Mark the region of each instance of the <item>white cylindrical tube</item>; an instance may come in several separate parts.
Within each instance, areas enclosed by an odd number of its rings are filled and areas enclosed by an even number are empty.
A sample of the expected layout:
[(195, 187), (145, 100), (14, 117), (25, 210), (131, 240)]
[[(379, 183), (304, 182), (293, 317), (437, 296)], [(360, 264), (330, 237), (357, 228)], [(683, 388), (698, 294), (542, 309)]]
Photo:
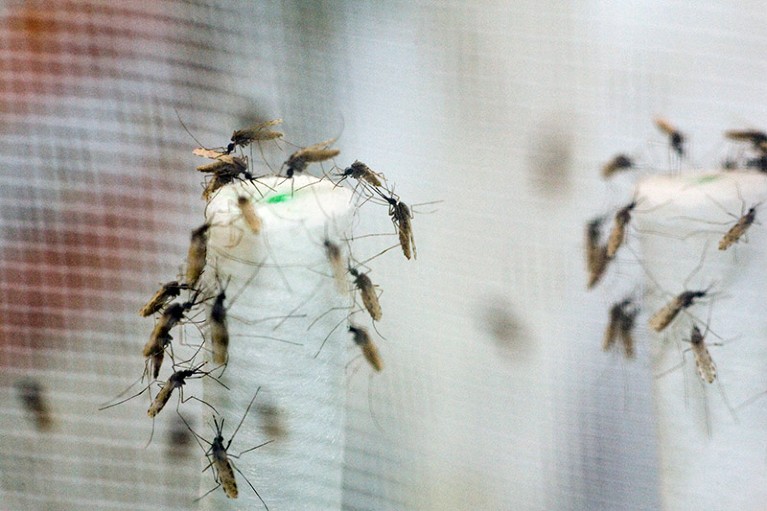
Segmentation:
[[(740, 240), (722, 251), (718, 246), (723, 237), (751, 207), (756, 206), (756, 222), (761, 217), (761, 204), (767, 196), (767, 176), (757, 173), (716, 173), (650, 177), (637, 187), (636, 225), (640, 233), (641, 264), (646, 271), (645, 324), (652, 347), (655, 378), (653, 389), (658, 425), (662, 500), (666, 511), (693, 509), (762, 509), (767, 498), (767, 399), (750, 403), (750, 399), (767, 390), (767, 317), (762, 310), (767, 294), (767, 281), (764, 276), (767, 250), (767, 232), (758, 222), (750, 226)], [(682, 291), (707, 291), (660, 333), (648, 325), (648, 319)], [(716, 380), (710, 385), (700, 377), (689, 339), (694, 325), (704, 333), (708, 351), (717, 371)]]
[[(229, 332), (228, 363), (220, 380), (227, 388), (210, 378), (204, 378), (204, 400), (218, 412), (204, 405), (205, 435), (211, 442), (213, 417), (225, 417), (223, 432), (225, 446), (241, 419), (245, 419), (227, 452), (230, 456), (268, 441), (273, 442), (233, 460), (239, 493), (237, 502), (228, 501), (221, 488), (203, 499), (202, 509), (259, 509), (263, 506), (242, 475), (251, 482), (271, 511), (305, 509), (341, 509), (344, 407), (344, 358), (349, 340), (345, 325), (350, 298), (338, 292), (323, 245), (325, 238), (345, 247), (354, 208), (350, 190), (310, 176), (296, 176), (293, 180), (280, 177), (262, 178), (253, 185), (240, 183), (222, 188), (206, 208), (206, 218), (211, 224), (205, 279), (209, 295), (217, 294), (219, 284), (226, 287), (227, 324)], [(255, 234), (238, 204), (238, 197), (247, 197), (261, 223)], [(216, 485), (209, 470), (203, 474), (201, 489), (203, 493)], [(260, 389), (246, 417), (246, 407)], [(210, 337), (205, 346), (210, 349)]]

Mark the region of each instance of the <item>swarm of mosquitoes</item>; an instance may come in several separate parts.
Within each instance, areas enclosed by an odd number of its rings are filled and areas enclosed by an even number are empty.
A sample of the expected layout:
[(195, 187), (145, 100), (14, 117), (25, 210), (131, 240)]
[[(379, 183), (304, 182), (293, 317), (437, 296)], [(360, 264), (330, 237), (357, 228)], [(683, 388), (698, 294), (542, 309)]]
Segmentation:
[[(207, 457), (216, 485), (197, 501), (221, 487), (228, 498), (238, 498), (238, 490), (235, 471), (241, 475), (268, 510), (264, 499), (231, 460), (271, 442), (266, 442), (235, 455), (228, 452), (231, 443), (256, 400), (260, 387), (256, 391), (233, 434), (225, 444), (222, 419), (211, 405), (205, 402), (214, 412), (215, 436), (211, 442), (195, 431), (179, 410), (179, 406), (184, 402), (183, 387), (188, 380), (208, 377), (227, 387), (212, 373), (228, 363), (229, 332), (227, 325), (226, 286), (213, 261), (208, 255), (208, 239), (213, 223), (207, 221), (192, 231), (183, 275), (174, 280), (164, 283), (139, 311), (140, 317), (154, 317), (154, 327), (142, 351), (146, 363), (143, 377), (148, 377), (150, 384), (137, 394), (105, 406), (99, 410), (116, 406), (140, 395), (157, 382), (160, 389), (151, 402), (146, 414), (153, 419), (163, 411), (177, 388), (179, 395), (178, 414)], [(264, 176), (283, 177), (287, 180), (306, 171), (310, 164), (331, 161), (340, 154), (340, 150), (332, 147), (335, 138), (296, 149), (283, 163), (279, 173), (272, 172), (257, 176), (252, 171), (249, 158), (243, 150), (252, 144), (285, 141), (283, 133), (274, 129), (282, 123), (282, 119), (275, 119), (244, 129), (235, 131), (226, 147), (210, 149), (201, 146), (193, 150), (193, 154), (212, 161), (195, 167), (197, 171), (205, 175), (202, 197), (207, 203), (227, 184), (239, 182), (254, 184)], [(383, 174), (375, 172), (361, 161), (355, 161), (343, 170), (334, 163), (330, 173), (323, 171), (320, 180), (329, 179), (337, 186), (350, 186), (354, 179), (353, 192), (362, 203), (372, 202), (388, 207), (388, 215), (395, 228), (399, 243), (384, 250), (366, 262), (398, 246), (406, 259), (416, 258), (411, 209), (393, 191)], [(323, 242), (324, 255), (339, 292), (352, 293), (356, 304), (358, 292), (363, 308), (375, 323), (383, 318), (379, 291), (368, 275), (352, 264), (352, 255), (345, 256), (343, 246), (328, 239)], [(202, 305), (212, 301), (208, 307), (204, 328), (197, 327), (203, 337), (203, 342), (191, 360), (175, 361), (172, 346), (174, 330), (190, 323), (203, 310)], [(352, 313), (346, 318), (351, 339), (374, 371), (380, 372), (384, 366), (379, 350), (367, 328), (351, 322)], [(238, 195), (237, 206), (248, 229), (255, 235), (261, 234), (262, 226), (254, 196)], [(173, 371), (164, 382), (159, 379), (166, 356), (171, 359)], [(201, 278), (206, 271), (215, 273), (216, 288), (208, 289)], [(24, 390), (24, 398), (31, 402), (35, 394), (33, 390)], [(44, 418), (37, 417), (38, 422), (44, 427)], [(203, 369), (210, 363), (213, 369)]]
[[(630, 202), (616, 211), (605, 243), (601, 242), (608, 215), (599, 216), (587, 222), (585, 230), (585, 247), (588, 290), (595, 288), (610, 267), (618, 251), (624, 243), (637, 202), (635, 198)], [(623, 298), (610, 306), (602, 346), (603, 351), (608, 351), (620, 340), (626, 358), (635, 358), (634, 332), (636, 318), (640, 311), (640, 304), (637, 298), (631, 295)], [(723, 166), (724, 170), (749, 169), (767, 173), (767, 133), (755, 130), (732, 130), (724, 133), (726, 138), (739, 146), (736, 153), (725, 160)], [(660, 333), (667, 329), (680, 315), (700, 300), (710, 295), (709, 289), (687, 289), (676, 295), (651, 315), (648, 324), (654, 332)], [(704, 384), (713, 384), (717, 376), (716, 367), (705, 342), (705, 335), (694, 322), (687, 342), (694, 359), (698, 375)], [(718, 250), (725, 251), (743, 239), (756, 219), (757, 205), (751, 206), (738, 217), (733, 214), (734, 220), (718, 242)], [(667, 138), (670, 149), (675, 157), (682, 159), (686, 157), (686, 136), (666, 119), (655, 119), (655, 125)], [(602, 167), (602, 177), (608, 179), (617, 174), (638, 169), (635, 159), (626, 154), (618, 154)]]

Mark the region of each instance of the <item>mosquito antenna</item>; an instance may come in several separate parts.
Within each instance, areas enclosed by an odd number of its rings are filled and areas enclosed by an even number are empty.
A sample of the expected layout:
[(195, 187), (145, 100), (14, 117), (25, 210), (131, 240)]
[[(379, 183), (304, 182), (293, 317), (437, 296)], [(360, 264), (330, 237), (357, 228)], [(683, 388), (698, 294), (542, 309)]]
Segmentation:
[(191, 132), (181, 118), (181, 117), (177, 109), (174, 106), (174, 111), (176, 114), (179, 121), (183, 128), (192, 139), (201, 147), (205, 148), (206, 146), (203, 145)]

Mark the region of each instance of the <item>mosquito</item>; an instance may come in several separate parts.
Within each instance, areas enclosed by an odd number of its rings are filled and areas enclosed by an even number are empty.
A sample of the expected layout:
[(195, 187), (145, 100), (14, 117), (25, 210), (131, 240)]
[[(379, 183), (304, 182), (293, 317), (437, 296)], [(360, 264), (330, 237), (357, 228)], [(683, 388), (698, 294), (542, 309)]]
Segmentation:
[(141, 309), (139, 313), (140, 316), (145, 317), (149, 316), (159, 311), (169, 302), (175, 298), (178, 297), (182, 289), (189, 289), (189, 284), (181, 284), (177, 281), (171, 281), (162, 285), (160, 289), (155, 294)]
[(167, 332), (164, 332), (159, 335), (154, 349), (147, 357), (148, 366), (146, 367), (146, 371), (151, 371), (152, 376), (155, 380), (159, 375), (165, 356), (165, 350), (170, 344), (173, 339), (171, 335)]
[(603, 351), (608, 351), (614, 344), (619, 336), (623, 345), (626, 358), (633, 358), (635, 354), (634, 349), (633, 330), (635, 319), (639, 311), (637, 307), (632, 307), (633, 302), (631, 298), (628, 298), (616, 303), (610, 308), (608, 325), (604, 335), (602, 347)]
[(342, 294), (348, 294), (348, 284), (346, 279), (346, 275), (344, 262), (341, 247), (327, 238), (323, 242), (325, 253), (331, 268), (337, 289)]
[[(706, 325), (706, 332), (702, 333), (699, 327), (695, 324), (692, 325), (689, 339), (684, 341), (689, 343), (690, 347), (682, 353), (683, 357), (687, 351), (692, 351), (695, 359), (696, 369), (701, 380), (705, 383), (711, 384), (717, 379), (717, 370), (707, 346), (713, 345), (722, 347), (722, 343), (706, 343), (705, 340), (706, 335), (709, 331), (710, 316), (711, 310)], [(661, 376), (684, 365), (684, 360), (681, 364), (661, 373)]]
[(142, 352), (144, 357), (149, 357), (161, 351), (172, 341), (172, 337), (169, 332), (182, 320), (186, 311), (182, 304), (177, 302), (165, 309), (155, 324), (149, 339), (145, 345)]
[(256, 212), (254, 205), (250, 198), (244, 195), (239, 195), (237, 201), (237, 205), (247, 226), (248, 226), (253, 234), (259, 234), (262, 227), (262, 221)]
[(227, 310), (224, 304), (226, 297), (226, 286), (221, 286), (219, 281), (220, 291), (216, 297), (210, 311), (208, 325), (209, 323), (211, 343), (213, 348), (213, 361), (218, 364), (225, 364), (228, 359), (229, 334), (227, 324)]
[(396, 196), (392, 192), (391, 196), (385, 194), (374, 188), (377, 194), (389, 204), (389, 215), (397, 231), (401, 248), (405, 257), (409, 260), (411, 256), (415, 259), (417, 256), (416, 248), (412, 226), (413, 215), (409, 207)]
[[(238, 193), (237, 198), (236, 205), (239, 212), (239, 216), (232, 214), (231, 208), (229, 211), (230, 216), (229, 221), (222, 224), (213, 224), (216, 226), (232, 226), (235, 230), (239, 231), (240, 237), (230, 235), (231, 244), (226, 245), (226, 248), (231, 248), (237, 246), (245, 233), (245, 230), (237, 226), (233, 226), (237, 221), (242, 219), (248, 229), (252, 234), (256, 235), (260, 234), (263, 227), (263, 221), (257, 212), (252, 197), (244, 193)], [(207, 215), (207, 207), (206, 209), (206, 217)]]
[[(631, 202), (621, 208), (615, 213), (614, 218), (613, 226), (608, 237), (606, 254), (609, 259), (614, 258), (619, 248), (624, 244), (629, 226), (632, 219), (632, 213), (634, 213), (637, 206), (644, 198), (637, 198), (636, 192)], [(645, 213), (656, 210), (668, 204), (671, 201), (665, 201), (642, 211)]]
[[(692, 351), (695, 359), (696, 371), (701, 381), (702, 389), (707, 384), (713, 384), (716, 382), (719, 387), (722, 399), (734, 420), (738, 421), (736, 410), (731, 404), (721, 384), (721, 380), (717, 381), (717, 369), (708, 349), (709, 346), (722, 346), (724, 343), (705, 343), (706, 334), (709, 332), (710, 315), (709, 311), (709, 318), (706, 324), (706, 332), (701, 333), (700, 328), (695, 324), (691, 325), (690, 338), (683, 341), (690, 343), (690, 347), (682, 352), (682, 359), (681, 363), (662, 372), (656, 376), (661, 377), (685, 366), (685, 355), (687, 351)], [(707, 419), (707, 430), (710, 435), (710, 425)], [(708, 405), (704, 402), (706, 409), (706, 414), (708, 417)]]
[(210, 376), (210, 371), (200, 371), (205, 362), (195, 367), (174, 372), (162, 386), (161, 390), (155, 397), (147, 411), (147, 415), (152, 418), (161, 412), (169, 400), (174, 390), (178, 389), (181, 396), (180, 402), (183, 403), (190, 399), (196, 400), (212, 408), (209, 404), (193, 396), (185, 400), (183, 397), (183, 385), (185, 385), (187, 379), (200, 378), (205, 376), (209, 376), (223, 386), (228, 389), (224, 384), (214, 377)]
[(634, 200), (622, 208), (615, 214), (613, 227), (608, 238), (606, 254), (608, 258), (613, 258), (618, 250), (625, 240), (626, 231), (628, 225), (631, 220), (631, 214), (637, 204), (637, 200)]
[(152, 359), (152, 375), (155, 379), (159, 374), (164, 356), (164, 351), (173, 339), (169, 332), (186, 316), (184, 315), (201, 302), (196, 301), (201, 291), (197, 290), (189, 300), (183, 303), (176, 302), (166, 307), (156, 323), (149, 339), (143, 349), (143, 356)]
[(203, 198), (209, 201), (215, 192), (222, 187), (233, 182), (236, 179), (242, 181), (253, 182), (256, 178), (248, 171), (249, 163), (247, 157), (234, 156), (214, 149), (201, 148), (192, 150), (195, 155), (212, 159), (215, 161), (195, 168), (199, 171), (210, 175), (202, 194)]
[(192, 151), (196, 156), (216, 160), (207, 164), (201, 165), (196, 168), (199, 172), (210, 174), (202, 194), (202, 198), (208, 201), (212, 198), (216, 191), (226, 185), (231, 183), (242, 175), (241, 179), (250, 180), (254, 179), (253, 175), (248, 171), (249, 162), (246, 157), (233, 156), (229, 154), (232, 151), (220, 149), (209, 149), (203, 146), (191, 132), (181, 118), (177, 110), (176, 113), (179, 121), (186, 132), (199, 146)]
[[(746, 202), (743, 198), (740, 188), (736, 182), (736, 190), (741, 202), (741, 214), (739, 217), (729, 212), (725, 207), (712, 197), (708, 196), (709, 199), (726, 214), (731, 217), (736, 219), (736, 221), (723, 236), (719, 242), (718, 246), (719, 250), (726, 250), (745, 236), (748, 229), (755, 223), (759, 223), (756, 219), (757, 209), (762, 203), (760, 202), (755, 204), (746, 211)], [(728, 221), (720, 225), (729, 225)]]
[(713, 383), (717, 376), (716, 367), (711, 357), (706, 345), (704, 336), (701, 332), (697, 325), (693, 325), (690, 339), (691, 349), (694, 355), (698, 373), (701, 379), (709, 384)]
[(371, 338), (368, 332), (365, 328), (356, 326), (349, 324), (348, 331), (353, 334), (353, 341), (361, 348), (363, 355), (375, 371), (379, 372), (383, 369), (383, 364), (377, 347)]
[(281, 124), (283, 120), (280, 118), (268, 121), (240, 130), (235, 130), (232, 135), (231, 140), (227, 147), (227, 153), (231, 153), (237, 147), (243, 147), (255, 141), (265, 141), (278, 139), (284, 136), (282, 132), (270, 130), (268, 128)]
[(228, 175), (234, 177), (242, 175), (247, 179), (252, 179), (252, 175), (248, 171), (248, 161), (246, 157), (235, 156), (214, 150), (203, 148), (194, 148), (193, 154), (214, 160), (213, 162), (195, 167), (197, 171), (204, 173), (219, 175)]
[(243, 473), (237, 468), (232, 459), (237, 459), (244, 454), (264, 446), (272, 442), (271, 440), (245, 450), (236, 455), (229, 454), (228, 451), (236, 435), (248, 414), (261, 388), (259, 387), (248, 405), (239, 424), (225, 446), (223, 434), (224, 418), (219, 425), (218, 419), (214, 416), (215, 436), (213, 442), (209, 442), (192, 430), (185, 418), (181, 416), (189, 429), (193, 434), (202, 448), (204, 449), (200, 441), (204, 442), (210, 447), (204, 452), (209, 461), (203, 472), (212, 467), (217, 485), (196, 500), (200, 500), (220, 487), (228, 498), (236, 499), (239, 493), (234, 473), (235, 469), (242, 476), (257, 496), (267, 511), (268, 507), (258, 492)]
[(340, 175), (344, 179), (351, 177), (359, 181), (364, 181), (375, 187), (382, 187), (382, 181), (383, 175), (374, 172), (364, 163), (357, 160), (343, 171)]
[[(175, 371), (164, 383), (160, 384), (161, 388), (159, 393), (152, 400), (150, 406), (146, 412), (149, 417), (154, 419), (164, 408), (171, 397), (174, 390), (179, 389), (180, 398), (179, 402), (184, 403), (191, 399), (198, 401), (215, 411), (215, 409), (208, 403), (194, 396), (184, 399), (183, 394), (183, 387), (187, 380), (201, 378), (207, 376), (213, 379), (223, 386), (228, 389), (228, 387), (219, 380), (211, 375), (211, 371), (202, 371), (201, 369), (205, 362), (195, 367)], [(101, 407), (97, 410), (102, 411), (122, 404), (141, 395), (146, 391), (151, 389), (151, 383), (137, 393), (129, 397), (113, 403)]]
[[(344, 318), (337, 322), (325, 337), (313, 358), (317, 358), (332, 334), (346, 321), (353, 315), (366, 309), (374, 321), (379, 321), (382, 316), (382, 311), (379, 300), (380, 294), (376, 290), (376, 286), (372, 282), (368, 275), (359, 271), (351, 266), (349, 266), (348, 271), (354, 278), (354, 287), (360, 291), (363, 305), (358, 307), (355, 297), (351, 304), (347, 306), (335, 307), (331, 308), (313, 320), (310, 324), (307, 329), (311, 329), (319, 320), (328, 314), (336, 310), (350, 310), (349, 314)], [(372, 327), (377, 330), (375, 322)]]
[(604, 274), (611, 259), (607, 255), (607, 247), (601, 243), (601, 227), (605, 218), (600, 216), (588, 222), (586, 228), (586, 237), (585, 241), (587, 269), (589, 273), (589, 277), (587, 285), (588, 289), (592, 289), (601, 279)]
[(649, 326), (657, 332), (663, 331), (678, 315), (681, 311), (686, 309), (693, 305), (696, 300), (706, 297), (710, 290), (710, 288), (703, 290), (686, 290), (674, 297), (665, 305), (656, 312), (649, 320)]
[(328, 148), (335, 142), (335, 139), (330, 139), (325, 141), (299, 149), (289, 156), (283, 165), (287, 166), (286, 176), (289, 178), (293, 177), (294, 173), (299, 173), (304, 171), (308, 165), (308, 163), (325, 161), (339, 155), (341, 150)]
[(609, 321), (605, 331), (602, 346), (602, 351), (608, 351), (614, 344), (617, 338), (620, 319), (622, 315), (622, 309), (630, 303), (630, 299), (626, 299), (617, 303), (616, 303), (610, 308), (609, 315)]
[(750, 142), (754, 149), (760, 152), (764, 152), (767, 147), (767, 134), (758, 130), (730, 130), (725, 132), (725, 137), (731, 140), (742, 142)]
[(756, 216), (756, 206), (753, 206), (743, 215), (736, 222), (724, 235), (720, 241), (718, 246), (719, 250), (725, 250), (738, 241), (744, 236), (748, 228), (755, 222)]
[(624, 154), (618, 154), (602, 167), (602, 176), (606, 179), (618, 172), (634, 168), (634, 162), (630, 157)]
[(349, 267), (349, 272), (354, 278), (355, 287), (360, 291), (361, 298), (364, 306), (374, 321), (380, 321), (382, 316), (382, 311), (375, 288), (371, 280), (367, 275), (368, 274), (358, 272), (355, 268)]
[[(208, 316), (208, 324), (212, 349), (212, 357), (214, 362), (222, 365), (228, 363), (228, 351), (230, 336), (228, 322), (230, 316), (234, 319), (247, 324), (253, 324), (263, 321), (278, 319), (286, 319), (292, 317), (305, 317), (301, 315), (293, 315), (264, 318), (260, 320), (251, 321), (232, 315), (228, 312), (241, 295), (246, 291), (258, 275), (263, 264), (263, 260), (258, 263), (256, 270), (239, 289), (237, 293), (230, 299), (228, 308), (225, 304), (227, 298), (226, 291), (231, 280), (231, 274), (227, 279), (226, 285), (222, 285), (217, 274), (216, 278), (220, 291), (215, 297)], [(240, 334), (241, 337), (263, 338), (300, 346), (302, 344), (276, 337), (250, 334)]]
[(661, 118), (656, 118), (654, 122), (657, 128), (669, 137), (669, 142), (673, 150), (677, 153), (679, 157), (684, 157), (685, 149), (684, 150), (685, 136), (680, 131), (667, 121)]
[(618, 333), (621, 339), (624, 349), (625, 356), (630, 359), (635, 357), (635, 344), (633, 334), (636, 316), (639, 314), (639, 307), (634, 307), (623, 311), (619, 321), (619, 328)]
[(203, 191), (202, 196), (206, 201), (210, 201), (216, 191), (225, 186), (234, 182), (234, 176), (227, 174), (213, 174), (207, 182)]
[(204, 270), (206, 262), (207, 252), (208, 232), (211, 226), (211, 223), (206, 223), (192, 231), (190, 244), (187, 258), (186, 281), (186, 285), (190, 287), (194, 287), (202, 274)]

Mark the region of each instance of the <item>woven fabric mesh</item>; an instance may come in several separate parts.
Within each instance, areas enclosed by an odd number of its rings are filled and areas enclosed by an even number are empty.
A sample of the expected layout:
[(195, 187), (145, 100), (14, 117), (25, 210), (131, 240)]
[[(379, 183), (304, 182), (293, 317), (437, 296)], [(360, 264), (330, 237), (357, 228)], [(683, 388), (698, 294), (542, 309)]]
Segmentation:
[[(251, 101), (231, 85), (243, 77), (230, 61), (247, 57), (238, 44), (243, 34), (220, 20), (238, 20), (237, 12), (223, 6), (178, 2), (9, 2), (1, 17), (0, 100), (2, 107), (0, 211), (2, 313), (2, 344), (0, 351), (3, 386), (1, 468), (3, 509), (188, 509), (199, 485), (200, 454), (178, 419), (157, 420), (154, 443), (145, 450), (152, 424), (146, 417), (146, 396), (100, 413), (95, 410), (127, 387), (143, 370), (140, 351), (152, 322), (138, 320), (137, 307), (162, 283), (176, 275), (185, 253), (189, 229), (202, 218), (197, 175), (189, 173), (192, 141), (181, 128), (174, 111), (185, 117), (199, 136), (223, 127)], [(18, 383), (32, 379), (42, 385), (53, 419), (51, 430), (43, 435), (36, 431), (18, 396)]]

